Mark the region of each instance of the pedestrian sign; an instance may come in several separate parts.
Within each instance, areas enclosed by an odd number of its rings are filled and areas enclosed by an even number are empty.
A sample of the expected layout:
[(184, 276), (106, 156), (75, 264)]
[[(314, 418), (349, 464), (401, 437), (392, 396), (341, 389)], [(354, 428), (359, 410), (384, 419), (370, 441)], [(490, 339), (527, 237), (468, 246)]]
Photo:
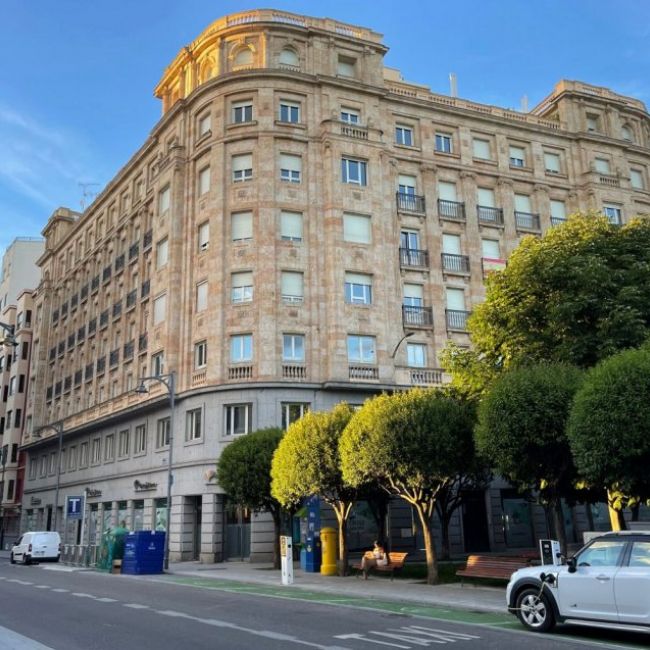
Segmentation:
[(80, 496), (68, 496), (66, 499), (66, 518), (69, 520), (80, 520), (83, 518), (84, 504), (84, 497)]

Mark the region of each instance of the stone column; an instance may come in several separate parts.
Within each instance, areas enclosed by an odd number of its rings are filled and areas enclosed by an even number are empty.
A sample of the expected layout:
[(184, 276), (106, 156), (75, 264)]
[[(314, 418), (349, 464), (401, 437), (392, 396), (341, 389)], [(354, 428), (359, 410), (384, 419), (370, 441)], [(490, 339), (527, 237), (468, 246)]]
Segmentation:
[(134, 514), (134, 500), (130, 498), (127, 502), (126, 526), (129, 531), (133, 530)]
[(182, 556), (183, 546), (182, 542), (183, 532), (184, 509), (183, 498), (179, 496), (176, 496), (171, 498), (170, 518), (169, 527), (170, 531), (169, 548), (169, 556), (170, 562), (175, 562), (183, 560)]
[(155, 530), (155, 515), (154, 498), (144, 498), (143, 519), (143, 525), (145, 530)]
[(202, 496), (202, 513), (201, 536), (200, 563), (212, 563), (222, 561), (223, 529), (223, 508), (222, 501), (216, 493), (204, 493)]

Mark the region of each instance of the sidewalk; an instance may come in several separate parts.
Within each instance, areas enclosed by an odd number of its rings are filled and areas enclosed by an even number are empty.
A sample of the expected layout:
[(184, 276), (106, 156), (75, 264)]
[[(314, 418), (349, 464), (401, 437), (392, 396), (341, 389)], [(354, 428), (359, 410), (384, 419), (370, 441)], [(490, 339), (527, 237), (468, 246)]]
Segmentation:
[[(296, 591), (302, 591), (337, 596), (344, 599), (372, 599), (403, 604), (440, 607), (490, 613), (506, 613), (505, 588), (491, 587), (465, 583), (462, 587), (460, 583), (430, 586), (418, 580), (395, 579), (392, 583), (388, 577), (370, 576), (368, 580), (351, 576), (343, 578), (336, 576), (322, 576), (318, 573), (308, 573), (299, 568), (298, 562), (294, 564), (294, 585), (282, 587), (280, 572), (272, 569), (272, 565), (265, 563), (231, 562), (204, 564), (197, 562), (171, 562), (168, 575), (208, 580), (227, 581), (235, 583), (292, 590), (294, 597)], [(9, 551), (0, 551), (0, 559), (9, 562)]]
[(184, 576), (205, 579), (211, 579), (295, 590), (301, 590), (350, 598), (371, 598), (386, 601), (469, 610), (477, 612), (506, 613), (505, 588), (478, 586), (466, 583), (462, 587), (460, 583), (430, 586), (418, 580), (391, 579), (371, 575), (368, 580), (351, 576), (343, 578), (336, 576), (322, 576), (318, 573), (307, 573), (294, 564), (294, 585), (282, 587), (280, 572), (273, 570), (271, 564), (228, 562), (215, 564), (203, 564), (196, 562), (171, 563), (169, 573), (175, 576)]

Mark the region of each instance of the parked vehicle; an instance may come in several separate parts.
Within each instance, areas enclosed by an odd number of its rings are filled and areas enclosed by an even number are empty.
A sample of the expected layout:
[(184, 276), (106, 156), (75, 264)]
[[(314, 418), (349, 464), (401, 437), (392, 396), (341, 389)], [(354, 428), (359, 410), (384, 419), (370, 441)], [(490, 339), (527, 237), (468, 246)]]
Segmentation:
[(633, 531), (610, 532), (593, 539), (562, 566), (551, 565), (525, 568), (514, 572), (508, 585), (506, 595), (508, 610), (517, 616), (524, 625), (533, 631), (544, 632), (551, 630), (557, 622), (596, 627), (650, 633), (650, 532)]
[(29, 564), (33, 561), (49, 561), (58, 562), (61, 554), (61, 539), (58, 532), (47, 531), (25, 532), (11, 549), (10, 558), (11, 563), (21, 562), (24, 564)]

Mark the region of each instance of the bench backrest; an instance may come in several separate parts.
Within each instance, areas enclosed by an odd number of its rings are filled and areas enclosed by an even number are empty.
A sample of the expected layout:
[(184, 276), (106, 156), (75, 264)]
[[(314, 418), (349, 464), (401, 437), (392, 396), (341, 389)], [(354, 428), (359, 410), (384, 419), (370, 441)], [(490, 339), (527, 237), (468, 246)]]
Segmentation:
[(389, 564), (403, 564), (408, 554), (409, 553), (403, 552), (388, 552), (389, 560)]
[(527, 560), (519, 557), (498, 557), (492, 556), (470, 555), (467, 560), (467, 568), (484, 566), (487, 567), (522, 567), (527, 565)]

